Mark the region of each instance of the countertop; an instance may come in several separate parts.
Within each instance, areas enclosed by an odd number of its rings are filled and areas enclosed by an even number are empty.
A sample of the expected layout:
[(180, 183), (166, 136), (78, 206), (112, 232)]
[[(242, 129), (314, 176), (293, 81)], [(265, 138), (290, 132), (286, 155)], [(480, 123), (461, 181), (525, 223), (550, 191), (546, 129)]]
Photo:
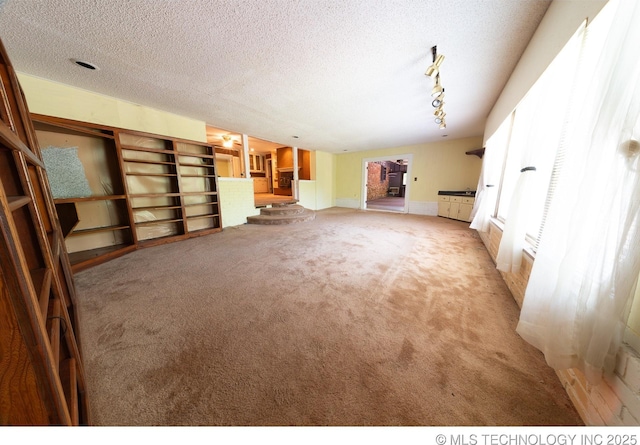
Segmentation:
[(438, 194), (439, 195), (460, 196), (475, 197), (476, 191), (439, 191)]

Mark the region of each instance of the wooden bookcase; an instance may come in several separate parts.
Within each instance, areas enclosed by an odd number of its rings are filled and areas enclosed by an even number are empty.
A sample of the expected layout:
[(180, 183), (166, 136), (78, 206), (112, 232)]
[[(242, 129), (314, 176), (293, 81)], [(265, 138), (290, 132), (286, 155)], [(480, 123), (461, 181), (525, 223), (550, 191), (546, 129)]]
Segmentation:
[[(84, 170), (90, 193), (86, 196), (65, 196), (55, 198), (55, 206), (62, 225), (70, 260), (74, 272), (121, 255), (136, 249), (220, 231), (221, 225), (215, 157), (212, 146), (191, 141), (52, 117), (32, 114), (40, 147), (75, 150)], [(52, 187), (57, 184), (52, 176)]]
[(90, 423), (86, 394), (84, 369), (76, 336), (75, 290), (69, 261), (43, 162), (25, 100), (15, 72), (0, 41), (0, 308), (0, 425), (74, 425)]

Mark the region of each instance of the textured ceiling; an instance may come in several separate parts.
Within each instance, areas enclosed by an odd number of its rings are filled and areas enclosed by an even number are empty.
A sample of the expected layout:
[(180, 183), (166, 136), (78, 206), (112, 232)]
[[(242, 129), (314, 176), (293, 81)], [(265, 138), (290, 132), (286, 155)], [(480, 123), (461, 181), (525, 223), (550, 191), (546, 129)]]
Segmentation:
[[(18, 71), (201, 120), (213, 126), (286, 145), (337, 152), (383, 148), (439, 140), (445, 134), (451, 139), (482, 135), (485, 119), (551, 1), (547, 0), (96, 0), (0, 0), (0, 35)], [(446, 91), (447, 130), (439, 130), (433, 120), (430, 93), (432, 81), (423, 74), (432, 61), (431, 46), (446, 56), (441, 68), (441, 79)], [(101, 69), (91, 72), (72, 63), (71, 59), (87, 60)]]

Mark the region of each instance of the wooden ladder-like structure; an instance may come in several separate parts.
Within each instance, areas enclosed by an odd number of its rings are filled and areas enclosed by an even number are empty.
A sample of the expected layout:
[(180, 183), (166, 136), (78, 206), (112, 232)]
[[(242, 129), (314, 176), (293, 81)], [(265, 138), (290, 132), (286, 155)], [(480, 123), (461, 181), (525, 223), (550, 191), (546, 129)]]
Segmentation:
[(69, 261), (45, 170), (26, 102), (14, 70), (3, 46), (0, 41), (0, 425), (77, 425), (90, 423), (86, 394), (85, 374), (76, 335), (75, 290)]

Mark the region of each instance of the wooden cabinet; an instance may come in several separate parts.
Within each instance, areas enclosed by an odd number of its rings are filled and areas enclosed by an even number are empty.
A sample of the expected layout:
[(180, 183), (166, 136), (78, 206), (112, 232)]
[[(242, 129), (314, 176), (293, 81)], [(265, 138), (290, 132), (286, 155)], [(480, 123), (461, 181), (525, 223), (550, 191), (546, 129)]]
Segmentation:
[[(215, 157), (212, 146), (191, 141), (40, 115), (32, 115), (40, 145), (48, 155), (44, 161), (55, 167), (57, 161), (66, 167), (61, 175), (50, 175), (56, 210), (62, 223), (73, 272), (124, 254), (141, 247), (174, 241), (222, 230), (219, 204)], [(78, 168), (70, 170), (69, 165), (79, 164)]]
[(249, 160), (250, 172), (265, 172), (265, 157), (264, 155), (249, 153)]
[(268, 193), (269, 191), (269, 182), (268, 178), (264, 177), (264, 178), (259, 177), (257, 178), (253, 178), (254, 186), (254, 193)]
[(438, 195), (438, 216), (470, 222), (471, 218), (470, 218), (473, 207), (475, 201), (474, 197), (450, 195)]
[(86, 394), (84, 368), (76, 335), (75, 290), (68, 257), (42, 157), (24, 98), (14, 71), (3, 47), (0, 42), (0, 296), (0, 425), (74, 425), (90, 423)]

